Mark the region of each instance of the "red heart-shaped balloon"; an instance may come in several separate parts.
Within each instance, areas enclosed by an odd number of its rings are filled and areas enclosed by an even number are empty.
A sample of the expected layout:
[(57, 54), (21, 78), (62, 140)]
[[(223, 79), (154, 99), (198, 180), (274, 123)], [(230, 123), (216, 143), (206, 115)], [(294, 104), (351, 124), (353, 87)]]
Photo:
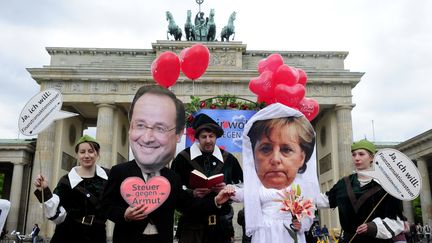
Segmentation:
[(194, 80), (202, 76), (205, 72), (207, 68), (209, 63), (210, 55), (209, 51), (207, 47), (201, 44), (195, 44), (189, 48), (184, 50), (180, 53), (181, 61), (181, 69), (184, 74), (189, 78)]
[(295, 85), (298, 81), (299, 75), (296, 68), (291, 67), (285, 64), (284, 64), (280, 66), (279, 66), (275, 73), (274, 72), (273, 79), (275, 84), (285, 84), (289, 86), (291, 86)]
[(194, 129), (190, 127), (189, 127), (187, 128), (186, 129), (186, 135), (187, 137), (192, 143), (195, 142), (195, 129)]
[(299, 111), (301, 111), (309, 121), (311, 121), (318, 115), (319, 111), (319, 105), (317, 101), (311, 98), (303, 98), (299, 103)]
[(283, 59), (281, 55), (276, 53), (270, 55), (266, 58), (263, 59), (259, 61), (258, 66), (258, 71), (260, 74), (264, 72), (265, 71), (270, 71), (274, 73), (277, 69), (277, 68), (283, 64)]
[(297, 107), (299, 102), (304, 98), (305, 94), (305, 88), (304, 86), (300, 84), (296, 84), (292, 86), (290, 86), (283, 84), (279, 84), (275, 87), (274, 91), (277, 102), (281, 103), (290, 107)]
[(250, 80), (249, 85), (249, 89), (254, 93), (259, 96), (264, 97), (273, 97), (273, 83), (272, 79), (273, 73), (270, 71), (265, 71), (258, 77), (256, 77)]
[(299, 75), (298, 78), (298, 83), (303, 85), (304, 86), (306, 85), (307, 81), (307, 75), (305, 71), (299, 68), (297, 68), (298, 74)]
[(161, 86), (168, 88), (175, 84), (180, 74), (180, 61), (178, 57), (174, 52), (166, 51), (154, 60), (151, 66), (151, 72), (153, 77), (157, 83)]
[(147, 205), (146, 214), (148, 214), (155, 210), (164, 203), (170, 194), (171, 186), (169, 182), (165, 177), (159, 176), (155, 176), (150, 178), (146, 184), (140, 177), (129, 177), (125, 179), (122, 183), (120, 187), (120, 191), (123, 198), (130, 206)]
[(184, 48), (179, 54), (180, 64), (184, 58), (185, 54), (189, 51), (190, 48), (188, 47), (186, 48)]
[(257, 97), (257, 101), (258, 103), (263, 102), (267, 103), (266, 104), (266, 105), (270, 105), (271, 104), (276, 103), (276, 99), (273, 97), (263, 97), (259, 96)]

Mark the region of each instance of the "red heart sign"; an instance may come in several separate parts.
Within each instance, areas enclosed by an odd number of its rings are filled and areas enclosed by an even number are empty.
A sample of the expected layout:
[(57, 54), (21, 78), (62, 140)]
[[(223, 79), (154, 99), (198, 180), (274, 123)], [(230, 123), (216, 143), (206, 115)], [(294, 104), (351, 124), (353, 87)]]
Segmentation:
[(299, 109), (305, 116), (309, 121), (312, 121), (317, 115), (319, 111), (319, 105), (317, 101), (311, 98), (305, 98), (299, 102)]
[(120, 191), (123, 198), (130, 206), (136, 206), (144, 204), (148, 207), (146, 213), (148, 214), (155, 210), (166, 201), (170, 193), (171, 187), (170, 183), (165, 177), (159, 176), (152, 177), (146, 184), (141, 178), (137, 177), (129, 177), (125, 179), (122, 183), (120, 187)]

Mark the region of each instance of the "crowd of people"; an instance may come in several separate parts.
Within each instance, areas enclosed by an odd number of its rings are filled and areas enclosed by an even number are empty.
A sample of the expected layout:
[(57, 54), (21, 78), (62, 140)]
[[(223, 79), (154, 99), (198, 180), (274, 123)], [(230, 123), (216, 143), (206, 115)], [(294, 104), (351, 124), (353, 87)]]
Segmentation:
[[(279, 212), (280, 204), (274, 200), (283, 191), (295, 185), (301, 185), (303, 197), (318, 198), (316, 205), (320, 208), (339, 208), (339, 221), (343, 231), (342, 242), (394, 242), (393, 238), (406, 232), (401, 201), (387, 194), (379, 183), (359, 172), (371, 168), (376, 149), (373, 143), (363, 140), (353, 143), (351, 148), (354, 173), (342, 178), (327, 192), (317, 195), (304, 175), (308, 173), (308, 167), (314, 159), (315, 132), (309, 121), (298, 110), (276, 103), (261, 109), (246, 123), (243, 135), (243, 170), (235, 156), (215, 145), (217, 140), (225, 132), (213, 119), (204, 114), (197, 115), (191, 125), (195, 130), (195, 143), (175, 156), (177, 143), (181, 140), (185, 126), (185, 106), (170, 90), (157, 85), (150, 85), (139, 88), (132, 101), (129, 113), (129, 143), (134, 156), (133, 160), (116, 165), (109, 169), (97, 165), (101, 147), (92, 136), (85, 135), (76, 142), (75, 149), (78, 165), (60, 179), (52, 192), (48, 186), (48, 178), (39, 174), (34, 182), (36, 188), (35, 195), (44, 206), (46, 217), (57, 226), (50, 242), (107, 243), (106, 223), (108, 219), (114, 222), (113, 243), (149, 242), (160, 243), (173, 242), (174, 211), (181, 213), (176, 236), (180, 242), (193, 243), (225, 243), (234, 241), (233, 214), (232, 202), (244, 202), (244, 208), (239, 212), (237, 221), (243, 228), (242, 242), (307, 242), (307, 234), (311, 231), (313, 240), (330, 240), (329, 230), (326, 225), (321, 226), (310, 217), (297, 218), (292, 214)], [(168, 180), (171, 188), (165, 202), (148, 214), (146, 205), (131, 206), (122, 197), (120, 186), (127, 177), (138, 177), (147, 182), (151, 178), (160, 176)], [(191, 170), (198, 170), (208, 177), (223, 173), (224, 181), (212, 187), (192, 187), (189, 182)], [(429, 243), (430, 226), (417, 224), (415, 240), (425, 237)], [(409, 241), (415, 236), (411, 233)]]
[(424, 227), (420, 222), (416, 224), (414, 223), (411, 224), (406, 232), (407, 240), (407, 242), (413, 243), (426, 241), (425, 242), (429, 243), (431, 235), (431, 228), (428, 223), (425, 223)]

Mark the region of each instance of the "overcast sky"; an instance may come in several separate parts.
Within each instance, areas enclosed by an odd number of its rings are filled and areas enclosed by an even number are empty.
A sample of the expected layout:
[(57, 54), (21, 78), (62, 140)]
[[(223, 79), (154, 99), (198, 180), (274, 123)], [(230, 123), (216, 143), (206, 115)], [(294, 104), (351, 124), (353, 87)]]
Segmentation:
[[(357, 1), (335, 0), (304, 0), (298, 1), (276, 0), (259, 1), (253, 0), (205, 0), (201, 7), (207, 16), (211, 7), (215, 9), (215, 22), (219, 33), (233, 11), (237, 12), (235, 40), (247, 44), (247, 50), (326, 51), (349, 51), (344, 68), (357, 72), (366, 72), (360, 82), (353, 90), (353, 101), (356, 105), (352, 112), (354, 140), (366, 138), (373, 140), (398, 142), (406, 140), (431, 129), (432, 109), (432, 26), (432, 1), (424, 0), (365, 0)], [(38, 68), (49, 64), (49, 55), (44, 48), (52, 47), (152, 48), (150, 43), (166, 39), (167, 22), (165, 18), (165, 11), (171, 11), (177, 24), (183, 26), (188, 8), (195, 16), (199, 7), (194, 0), (160, 0), (154, 1), (132, 0), (78, 0), (70, 1), (44, 0), (34, 1), (14, 0), (0, 2), (0, 138), (18, 138), (18, 117), (23, 107), (29, 99), (39, 92), (39, 87), (26, 70), (30, 67)]]

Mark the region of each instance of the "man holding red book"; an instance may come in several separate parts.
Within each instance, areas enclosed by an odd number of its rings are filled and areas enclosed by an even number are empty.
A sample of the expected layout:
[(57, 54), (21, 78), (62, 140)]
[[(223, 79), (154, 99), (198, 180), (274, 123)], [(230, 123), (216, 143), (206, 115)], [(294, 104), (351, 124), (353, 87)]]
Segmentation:
[[(192, 146), (181, 151), (174, 160), (171, 167), (180, 176), (185, 189), (195, 197), (198, 198), (212, 197), (226, 186), (226, 184), (237, 184), (243, 182), (243, 173), (240, 165), (237, 159), (231, 154), (216, 146), (216, 140), (223, 135), (224, 131), (215, 121), (205, 114), (199, 114), (194, 119), (192, 126), (195, 131), (196, 142)], [(234, 235), (230, 214), (232, 214), (232, 209), (231, 212), (221, 212), (220, 215), (213, 215), (183, 214), (180, 219), (178, 231), (179, 243), (221, 243), (229, 242)], [(218, 174), (223, 174), (223, 182), (208, 188), (204, 182), (201, 187), (191, 186), (191, 180), (196, 182), (197, 174), (191, 172), (195, 170), (201, 172), (204, 180)], [(228, 224), (230, 229), (226, 229)]]

